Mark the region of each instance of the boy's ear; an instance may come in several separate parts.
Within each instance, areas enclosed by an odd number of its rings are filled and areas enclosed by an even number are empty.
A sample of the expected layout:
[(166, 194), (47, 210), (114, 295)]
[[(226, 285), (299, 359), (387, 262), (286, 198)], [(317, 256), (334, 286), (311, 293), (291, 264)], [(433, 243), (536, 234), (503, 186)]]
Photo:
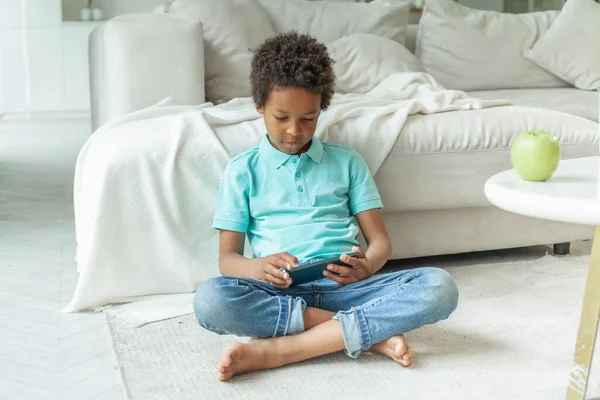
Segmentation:
[(264, 107), (256, 107), (256, 111), (261, 114), (264, 114)]

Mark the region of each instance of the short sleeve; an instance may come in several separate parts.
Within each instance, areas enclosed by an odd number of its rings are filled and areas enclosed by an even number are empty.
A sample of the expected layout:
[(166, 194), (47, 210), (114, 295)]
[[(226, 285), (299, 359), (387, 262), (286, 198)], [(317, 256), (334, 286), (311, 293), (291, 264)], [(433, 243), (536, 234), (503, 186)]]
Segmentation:
[(249, 185), (244, 172), (237, 164), (229, 163), (226, 168), (219, 188), (218, 197), (213, 224), (213, 228), (221, 230), (228, 230), (246, 233), (249, 225)]
[(379, 209), (383, 208), (379, 193), (373, 178), (366, 163), (359, 153), (353, 151), (350, 163), (350, 187), (348, 195), (349, 199), (349, 205), (350, 211), (353, 216), (367, 210), (374, 209)]

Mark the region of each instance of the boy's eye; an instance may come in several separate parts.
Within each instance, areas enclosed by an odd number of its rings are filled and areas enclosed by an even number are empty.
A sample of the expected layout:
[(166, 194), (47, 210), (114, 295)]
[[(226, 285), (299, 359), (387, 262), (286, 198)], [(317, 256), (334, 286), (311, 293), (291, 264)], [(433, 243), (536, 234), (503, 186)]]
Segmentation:
[[(273, 115), (274, 119), (278, 121), (283, 121), (288, 119), (288, 116), (281, 116)], [(304, 121), (314, 121), (316, 117), (305, 117), (301, 119)]]

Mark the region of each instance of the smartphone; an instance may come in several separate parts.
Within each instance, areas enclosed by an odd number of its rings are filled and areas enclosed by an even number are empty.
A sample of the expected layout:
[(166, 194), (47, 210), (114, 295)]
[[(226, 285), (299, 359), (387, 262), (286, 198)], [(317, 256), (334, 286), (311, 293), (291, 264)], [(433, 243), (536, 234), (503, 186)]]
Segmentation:
[[(315, 281), (326, 277), (321, 273), (327, 269), (328, 264), (334, 264), (352, 268), (352, 266), (341, 261), (339, 257), (301, 264), (289, 271), (287, 271), (292, 280), (291, 286), (295, 286), (304, 283)], [(346, 253), (349, 257), (358, 258), (359, 257), (359, 253), (352, 252), (354, 253)]]

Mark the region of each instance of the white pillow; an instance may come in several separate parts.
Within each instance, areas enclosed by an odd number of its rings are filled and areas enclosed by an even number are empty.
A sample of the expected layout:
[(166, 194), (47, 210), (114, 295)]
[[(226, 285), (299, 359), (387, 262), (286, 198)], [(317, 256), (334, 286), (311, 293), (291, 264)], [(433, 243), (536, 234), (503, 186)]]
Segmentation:
[(284, 1), (280, 0), (259, 0), (277, 33), (282, 33), (294, 30), (311, 35), (323, 43), (329, 43), (348, 35), (356, 33), (367, 33), (389, 38), (404, 45), (404, 34), (408, 21), (409, 2), (389, 2), (377, 1), (370, 3), (356, 3), (317, 1), (293, 0)]
[(531, 49), (525, 52), (525, 56), (540, 66), (565, 80), (580, 89), (589, 90), (600, 90), (600, 4), (592, 0), (568, 0), (553, 25)]
[(513, 88), (539, 88), (569, 86), (565, 82), (526, 58), (523, 54), (525, 50), (530, 48), (549, 28), (558, 15), (559, 11), (549, 11), (521, 14), (513, 14), (471, 9), (450, 0), (427, 0), (420, 22), (415, 53), (420, 59), (426, 72), (430, 73), (439, 83), (449, 89), (474, 90)]
[(365, 93), (374, 87), (391, 74), (398, 72), (414, 72), (423, 71), (422, 65), (415, 55), (399, 43), (384, 37), (368, 34), (351, 34), (326, 45), (331, 58), (335, 60), (334, 69), (336, 76), (336, 92), (343, 93)]
[(255, 0), (176, 0), (168, 6), (167, 12), (181, 15), (198, 20), (202, 23), (205, 55), (205, 85), (207, 102), (221, 103), (237, 97), (251, 97), (251, 89), (249, 79), (252, 55), (251, 50), (257, 47), (266, 39), (275, 35), (275, 31), (260, 4)]

